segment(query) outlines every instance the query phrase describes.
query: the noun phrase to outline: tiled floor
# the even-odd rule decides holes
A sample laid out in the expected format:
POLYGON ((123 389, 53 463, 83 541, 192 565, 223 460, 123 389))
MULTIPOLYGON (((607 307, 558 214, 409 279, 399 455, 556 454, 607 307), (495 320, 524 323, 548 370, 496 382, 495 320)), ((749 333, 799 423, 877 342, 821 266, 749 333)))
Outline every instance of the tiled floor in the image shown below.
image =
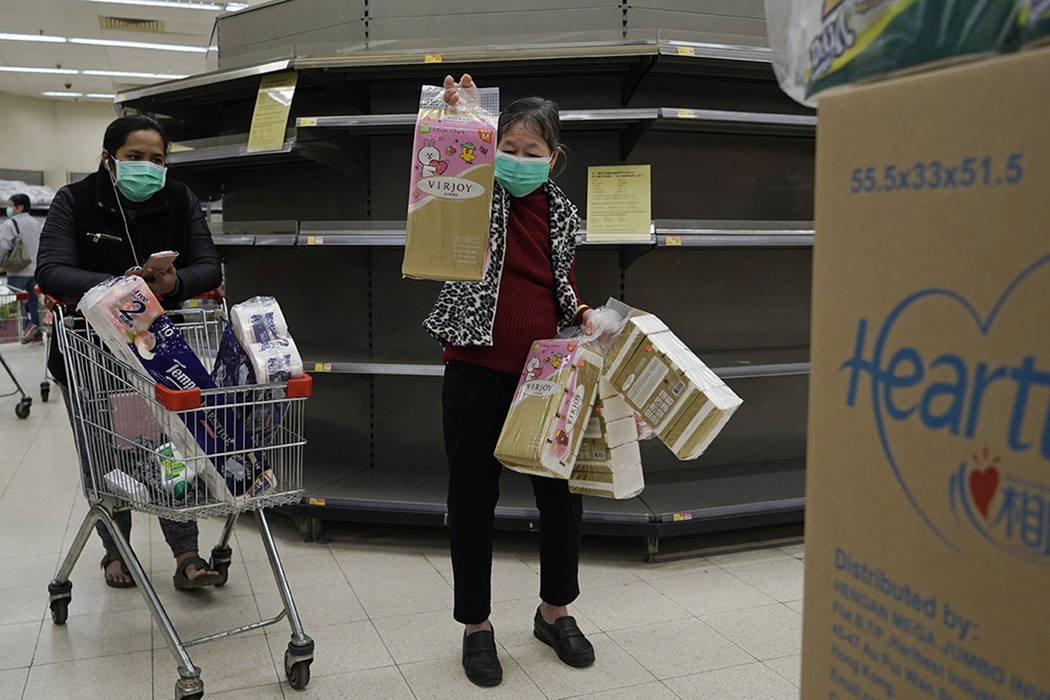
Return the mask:
MULTIPOLYGON (((802 581, 801 546, 655 564, 640 561, 638 542, 585 540, 581 571, 582 594, 571 610, 596 648, 596 666, 583 670, 568 668, 530 634, 538 584, 538 557, 531 536, 499 536, 495 562, 493 615, 505 679, 498 689, 478 689, 464 678, 458 660, 461 629, 451 618, 451 572, 442 531, 390 530, 350 526, 336 531, 330 545, 306 544, 288 520, 274 516, 271 521, 304 625, 317 644, 310 685, 296 692, 284 681, 281 659, 289 637, 286 624, 190 649, 210 698, 533 698, 774 699, 798 698, 802 581)), ((70 431, 57 389, 48 404, 38 402, 42 349, 3 345, 0 349, 35 396, 31 417, 22 422, 13 415, 14 397, 0 399, 0 672, 0 698, 171 698, 177 668, 138 591, 105 588, 98 565, 102 547, 94 535, 73 574, 73 597, 67 625, 54 626, 47 611, 46 586, 87 510, 78 480, 70 431)), ((233 543, 235 561, 227 587, 186 593, 171 588, 173 563, 155 520, 136 513, 132 541, 177 629, 185 636, 203 635, 277 613, 280 604, 252 517, 239 521, 233 543)), ((218 521, 202 521, 201 546, 207 551, 218 537, 218 521)), ((0 394, 10 389, 9 379, 0 372, 0 394)))

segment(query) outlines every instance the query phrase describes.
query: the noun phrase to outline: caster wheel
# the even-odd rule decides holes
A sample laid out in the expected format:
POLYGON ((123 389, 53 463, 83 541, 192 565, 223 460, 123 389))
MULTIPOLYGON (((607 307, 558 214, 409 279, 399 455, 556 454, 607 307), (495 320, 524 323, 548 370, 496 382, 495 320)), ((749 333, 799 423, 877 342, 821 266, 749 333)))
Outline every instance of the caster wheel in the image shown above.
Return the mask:
POLYGON ((68 616, 68 610, 69 598, 65 599, 60 599, 51 601, 50 606, 51 613, 54 624, 58 625, 62 625, 66 623, 68 616))
POLYGON ((24 399, 16 405, 15 410, 16 416, 20 419, 26 419, 30 415, 31 407, 31 401, 24 399))
POLYGON ((214 547, 211 554, 211 560, 210 565, 211 569, 219 573, 221 577, 219 581, 214 584, 217 587, 221 587, 227 583, 232 554, 232 548, 228 547, 214 547))
POLYGON ((45 382, 41 384, 40 389, 40 393, 42 402, 48 402, 50 390, 50 384, 45 382))
POLYGON ((312 660, 304 660, 293 664, 287 674, 288 681, 293 689, 300 690, 304 689, 308 685, 310 678, 310 664, 312 660))

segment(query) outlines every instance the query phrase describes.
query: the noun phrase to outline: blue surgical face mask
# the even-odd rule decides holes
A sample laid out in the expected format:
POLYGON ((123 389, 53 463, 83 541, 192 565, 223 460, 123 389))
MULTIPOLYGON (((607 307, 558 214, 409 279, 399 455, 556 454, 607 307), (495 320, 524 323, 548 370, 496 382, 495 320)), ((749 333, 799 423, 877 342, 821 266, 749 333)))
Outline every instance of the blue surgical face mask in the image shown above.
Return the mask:
POLYGON ((15 212, 13 207, 9 206, 7 206, 5 211, 6 217, 11 218, 15 217, 15 212))
POLYGON ((521 197, 534 191, 549 179, 551 157, 522 157, 497 150, 495 161, 495 178, 513 197, 521 197))
POLYGON ((116 186, 125 197, 133 202, 143 202, 147 200, 162 188, 166 181, 166 168, 149 161, 122 161, 116 160, 116 186))

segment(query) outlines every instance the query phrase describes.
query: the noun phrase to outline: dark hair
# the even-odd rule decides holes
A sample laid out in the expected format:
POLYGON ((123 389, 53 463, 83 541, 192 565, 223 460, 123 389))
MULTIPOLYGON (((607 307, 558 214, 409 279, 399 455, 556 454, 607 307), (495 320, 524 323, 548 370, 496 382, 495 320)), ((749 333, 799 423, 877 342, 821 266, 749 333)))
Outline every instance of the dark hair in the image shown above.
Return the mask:
POLYGON ((25 194, 20 193, 11 196, 9 200, 14 207, 22 207, 24 212, 28 212, 31 207, 31 199, 25 194))
MULTIPOLYGON (((497 142, 507 128, 519 124, 535 129, 551 149, 552 154, 561 152, 564 156, 565 147, 560 141, 560 127, 559 108, 556 102, 540 97, 526 97, 514 101, 501 112, 498 125, 497 142)), ((564 166, 564 157, 560 160, 564 166)))
POLYGON ((140 130, 152 130, 159 134, 163 142, 165 154, 168 150, 169 141, 162 126, 156 120, 144 115, 134 115, 119 118, 110 123, 106 129, 103 140, 103 147, 111 156, 115 157, 116 152, 125 145, 129 133, 140 130))

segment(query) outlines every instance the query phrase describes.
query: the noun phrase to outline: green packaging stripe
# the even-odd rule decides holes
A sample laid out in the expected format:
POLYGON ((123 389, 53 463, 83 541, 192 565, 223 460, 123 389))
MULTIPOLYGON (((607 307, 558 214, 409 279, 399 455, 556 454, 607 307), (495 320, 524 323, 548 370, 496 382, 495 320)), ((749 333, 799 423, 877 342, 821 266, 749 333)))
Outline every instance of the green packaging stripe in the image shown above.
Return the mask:
MULTIPOLYGON (((853 33, 853 45, 834 59, 826 70, 812 64, 816 54, 811 48, 810 78, 807 82, 806 96, 810 96, 832 87, 852 83, 870 77, 950 57, 998 51, 1008 44, 1018 11, 1018 4, 1013 0, 973 0, 965 3, 954 0, 896 0, 868 10, 866 14, 875 13, 878 17, 865 28, 853 33)), ((849 3, 843 3, 838 11, 848 15, 836 22, 832 16, 825 20, 825 33, 835 31, 835 25, 851 27, 866 19, 849 3)))

